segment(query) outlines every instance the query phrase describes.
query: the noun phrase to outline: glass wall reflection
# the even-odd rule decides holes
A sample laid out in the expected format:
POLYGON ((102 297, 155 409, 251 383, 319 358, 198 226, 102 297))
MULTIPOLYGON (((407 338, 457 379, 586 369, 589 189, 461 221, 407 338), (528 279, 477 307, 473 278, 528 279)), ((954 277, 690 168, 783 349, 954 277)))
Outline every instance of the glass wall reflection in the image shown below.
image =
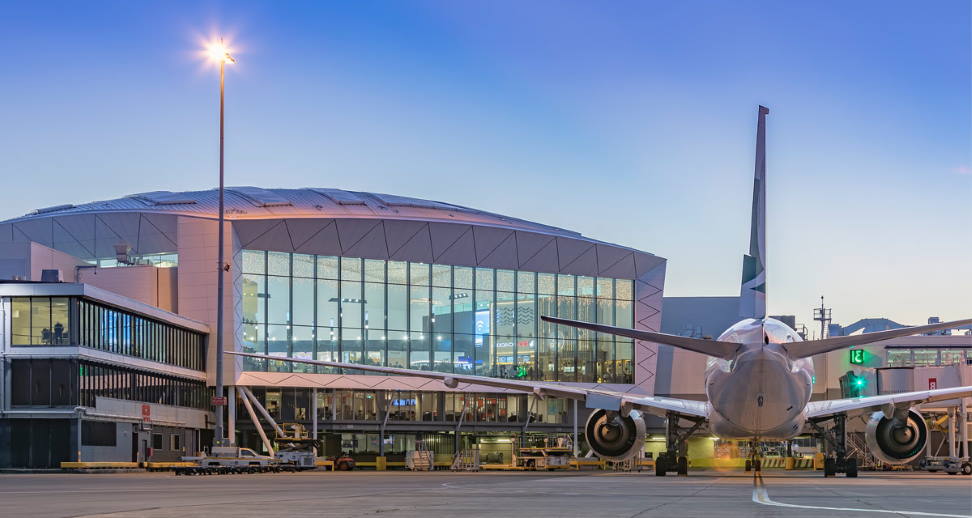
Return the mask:
MULTIPOLYGON (((446 265, 244 250, 242 284, 243 350, 283 357, 314 359, 533 380, 617 383, 633 383, 633 340, 540 322, 539 315, 558 316, 627 327, 633 326, 633 282, 629 280, 446 265)), ((248 360, 246 370, 313 372, 334 372, 330 369, 306 365, 248 360)))

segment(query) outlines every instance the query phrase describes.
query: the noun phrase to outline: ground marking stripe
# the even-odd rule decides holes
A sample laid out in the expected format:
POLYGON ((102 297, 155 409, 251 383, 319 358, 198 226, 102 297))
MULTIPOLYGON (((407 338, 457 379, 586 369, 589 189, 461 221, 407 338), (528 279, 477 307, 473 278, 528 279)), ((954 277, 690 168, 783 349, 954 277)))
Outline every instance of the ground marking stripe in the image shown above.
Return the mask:
POLYGON ((870 509, 848 508, 814 506, 791 504, 773 501, 769 496, 762 479, 761 475, 757 474, 754 477, 754 487, 752 497, 753 502, 765 505, 792 508, 838 511, 868 512, 920 516, 928 516, 952 518, 972 518, 972 516, 914 511, 898 510, 870 509))

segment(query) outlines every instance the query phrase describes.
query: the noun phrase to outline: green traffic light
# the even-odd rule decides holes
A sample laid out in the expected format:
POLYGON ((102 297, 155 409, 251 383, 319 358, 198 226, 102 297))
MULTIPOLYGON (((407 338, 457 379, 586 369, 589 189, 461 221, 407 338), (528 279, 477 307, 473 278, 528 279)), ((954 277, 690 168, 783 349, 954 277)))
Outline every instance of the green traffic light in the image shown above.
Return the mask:
POLYGON ((863 378, 860 377, 855 380, 855 385, 858 387, 862 387, 864 386, 866 382, 864 378, 863 378))

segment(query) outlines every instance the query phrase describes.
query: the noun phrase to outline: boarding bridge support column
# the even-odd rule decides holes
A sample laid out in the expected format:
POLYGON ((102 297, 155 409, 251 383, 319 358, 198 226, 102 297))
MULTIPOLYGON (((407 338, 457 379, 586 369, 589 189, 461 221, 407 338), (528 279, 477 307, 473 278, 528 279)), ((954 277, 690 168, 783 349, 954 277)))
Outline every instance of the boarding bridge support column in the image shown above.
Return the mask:
POLYGON ((251 403, 244 393, 241 398, 254 426, 260 437, 270 457, 274 456, 274 451, 271 444, 258 419, 251 403))
POLYGON ((968 443, 969 439, 968 430, 968 414, 967 405, 972 399, 968 398, 962 398, 960 401, 959 414, 959 418, 958 422, 960 427, 959 434, 962 446, 962 457, 971 457, 968 443))
POLYGON ((250 400, 253 405, 273 428, 278 436, 284 437, 285 433, 270 415, 268 411, 263 407, 253 393, 249 389, 248 387, 240 386, 239 390, 250 400))
POLYGON ((956 415, 957 413, 955 408, 948 408, 948 432, 947 434, 949 457, 955 458, 957 454, 956 441, 956 415))

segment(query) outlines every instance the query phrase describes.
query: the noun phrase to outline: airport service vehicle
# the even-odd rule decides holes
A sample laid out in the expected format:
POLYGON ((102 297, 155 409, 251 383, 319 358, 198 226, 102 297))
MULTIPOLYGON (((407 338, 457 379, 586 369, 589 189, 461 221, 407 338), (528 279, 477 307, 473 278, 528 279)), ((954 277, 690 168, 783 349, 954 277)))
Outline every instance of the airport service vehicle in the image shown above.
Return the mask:
POLYGON ((967 457, 963 458, 955 457, 926 457, 919 462, 919 469, 925 470, 931 472, 943 471, 952 475, 958 474, 967 475, 972 475, 972 459, 967 457))
MULTIPOLYGON (((797 332, 778 320, 766 317, 766 233, 765 140, 767 107, 758 107, 756 157, 749 255, 744 255, 740 311, 742 319, 713 340, 670 335, 661 333, 544 316, 540 317, 547 322, 672 346, 710 356, 705 373, 706 401, 640 395, 547 382, 524 381, 317 360, 292 359, 238 352, 226 354, 441 380, 448 388, 456 388, 461 384, 490 386, 583 401, 592 411, 585 427, 587 441, 598 457, 620 461, 637 455, 643 448, 646 431, 644 412, 666 417, 666 449, 655 461, 656 475, 663 476, 671 471, 687 475, 687 458, 679 455, 688 437, 706 425, 711 433, 721 438, 749 440, 758 445, 760 441, 787 440, 810 431, 824 437, 831 447, 823 465, 825 477, 844 472, 849 477, 857 477, 856 459, 847 457, 845 425, 848 416, 867 415, 869 420, 865 437, 869 450, 879 459, 890 464, 905 464, 915 459, 924 450, 930 432, 916 405, 972 396, 972 386, 810 402, 814 372, 812 356, 835 350, 970 324, 971 319, 848 336, 805 341, 797 332)), ((751 467, 760 470, 758 448, 752 448, 751 467)))
POLYGON ((182 457, 182 461, 195 462, 201 469, 230 472, 243 471, 274 471, 279 469, 278 461, 272 457, 261 455, 249 448, 229 447, 213 447, 209 455, 203 453, 197 456, 190 456, 182 457))

